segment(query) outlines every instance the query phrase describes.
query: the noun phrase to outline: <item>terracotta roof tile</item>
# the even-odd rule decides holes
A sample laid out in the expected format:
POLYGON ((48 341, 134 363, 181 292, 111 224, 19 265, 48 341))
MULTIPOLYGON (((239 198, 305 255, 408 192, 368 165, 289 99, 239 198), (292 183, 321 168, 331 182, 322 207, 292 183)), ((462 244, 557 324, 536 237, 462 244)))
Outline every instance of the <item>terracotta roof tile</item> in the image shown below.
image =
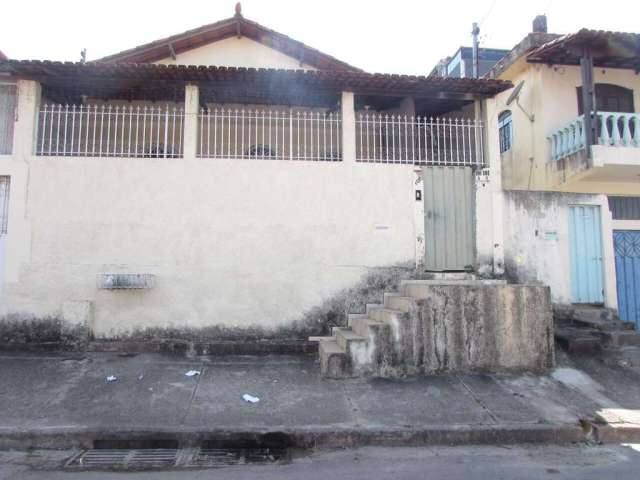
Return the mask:
POLYGON ((113 63, 82 63, 29 60, 9 60, 0 62, 0 70, 46 83, 55 80, 64 83, 82 79, 93 82, 114 79, 144 82, 154 82, 199 83, 210 85, 219 82, 245 82, 262 85, 266 88, 284 88, 291 85, 329 89, 337 91, 346 90, 364 94, 409 95, 446 99, 452 97, 470 99, 491 96, 512 87, 510 82, 502 80, 421 76, 371 73, 356 71, 332 71, 320 70, 316 71, 183 65, 113 63))

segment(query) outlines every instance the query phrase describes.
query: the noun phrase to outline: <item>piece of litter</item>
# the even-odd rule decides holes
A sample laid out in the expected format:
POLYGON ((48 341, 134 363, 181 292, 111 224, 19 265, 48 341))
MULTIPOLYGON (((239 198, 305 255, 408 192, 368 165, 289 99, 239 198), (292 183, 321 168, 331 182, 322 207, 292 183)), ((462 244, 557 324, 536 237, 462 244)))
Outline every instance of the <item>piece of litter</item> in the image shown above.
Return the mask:
POLYGON ((187 372, 186 371, 185 376, 191 377, 195 376, 200 375, 201 372, 197 370, 191 370, 187 372))
POLYGON ((114 375, 109 375, 111 376, 107 376, 106 379, 107 382, 113 382, 117 381, 117 377, 114 375))
POLYGON ((141 381, 144 379, 144 374, 141 374, 138 376, 138 380, 141 381))
POLYGON ((242 398, 247 402, 253 403, 257 403, 261 400, 257 397, 253 396, 249 394, 244 394, 242 398))

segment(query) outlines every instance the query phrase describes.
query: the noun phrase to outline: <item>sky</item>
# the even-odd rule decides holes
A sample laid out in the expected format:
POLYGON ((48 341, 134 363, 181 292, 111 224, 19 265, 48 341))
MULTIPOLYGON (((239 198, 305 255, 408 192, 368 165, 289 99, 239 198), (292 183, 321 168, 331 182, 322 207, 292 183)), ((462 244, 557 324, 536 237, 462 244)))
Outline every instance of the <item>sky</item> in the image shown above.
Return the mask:
MULTIPOLYGON (((428 74, 440 58, 453 54, 460 45, 471 45, 471 24, 475 21, 480 24, 481 47, 511 48, 531 30, 531 22, 536 15, 546 13, 550 33, 570 33, 583 27, 631 32, 640 30, 640 0, 615 1, 616 8, 608 8, 605 0, 443 0, 437 2, 426 0, 242 0, 242 12, 245 17, 370 72, 409 74, 428 74)), ((91 60, 209 23, 232 16, 236 0, 110 0, 99 2, 92 0, 5 0, 0 12, 3 20, 0 30, 0 49, 11 58, 74 61, 79 61, 82 48, 87 48, 87 59, 91 60)))

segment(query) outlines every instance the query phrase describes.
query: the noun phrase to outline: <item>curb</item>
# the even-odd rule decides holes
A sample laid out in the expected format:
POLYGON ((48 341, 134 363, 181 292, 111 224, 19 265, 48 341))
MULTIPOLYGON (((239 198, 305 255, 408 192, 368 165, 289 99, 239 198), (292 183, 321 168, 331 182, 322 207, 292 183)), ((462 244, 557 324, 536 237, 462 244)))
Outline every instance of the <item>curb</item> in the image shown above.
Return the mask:
MULTIPOLYGON (((195 429, 191 428, 163 429, 103 429, 80 427, 55 427, 34 429, 0 428, 0 449, 90 449, 95 447, 96 443, 114 445, 108 448, 152 448, 139 445, 171 444, 173 448, 193 448, 208 442, 227 443, 249 441, 262 445, 288 447, 305 449, 318 447, 335 448, 370 446, 501 445, 535 443, 556 444, 577 443, 593 440, 591 433, 576 425, 534 425, 508 424, 496 426, 477 425, 433 426, 422 428, 373 427, 369 428, 351 427, 331 427, 269 428, 238 430, 228 429, 195 429)), ((609 432, 602 437, 607 441, 616 441, 609 432)), ((634 437, 640 439, 640 429, 634 437)))

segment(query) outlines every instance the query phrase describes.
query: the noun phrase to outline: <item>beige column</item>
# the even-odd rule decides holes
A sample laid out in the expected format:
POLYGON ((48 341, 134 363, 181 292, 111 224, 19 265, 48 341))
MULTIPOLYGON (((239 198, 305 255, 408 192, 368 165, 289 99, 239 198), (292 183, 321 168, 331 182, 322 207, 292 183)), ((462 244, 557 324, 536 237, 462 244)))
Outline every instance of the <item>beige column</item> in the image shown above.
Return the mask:
POLYGON ((41 88, 39 82, 28 80, 18 80, 17 85, 17 95, 16 122, 14 128, 14 133, 13 154, 17 157, 27 157, 35 153, 35 144, 37 137, 37 123, 41 94, 41 88))
POLYGON ((197 153, 198 133, 199 94, 199 90, 197 85, 190 84, 185 86, 185 109, 184 132, 184 159, 190 159, 195 158, 197 153))
MULTIPOLYGON (((504 274, 504 221, 501 167, 501 161, 499 145, 497 118, 488 118, 487 114, 488 110, 486 101, 475 100, 474 105, 475 120, 483 123, 483 133, 481 137, 482 149, 485 163, 489 169, 489 190, 491 197, 491 204, 492 210, 491 215, 493 243, 493 274, 498 275, 504 274)), ((487 101, 495 101, 493 98, 487 101)))
POLYGON ((342 160, 346 163, 355 163, 356 155, 356 135, 354 93, 352 92, 342 92, 341 103, 342 127, 342 160))

